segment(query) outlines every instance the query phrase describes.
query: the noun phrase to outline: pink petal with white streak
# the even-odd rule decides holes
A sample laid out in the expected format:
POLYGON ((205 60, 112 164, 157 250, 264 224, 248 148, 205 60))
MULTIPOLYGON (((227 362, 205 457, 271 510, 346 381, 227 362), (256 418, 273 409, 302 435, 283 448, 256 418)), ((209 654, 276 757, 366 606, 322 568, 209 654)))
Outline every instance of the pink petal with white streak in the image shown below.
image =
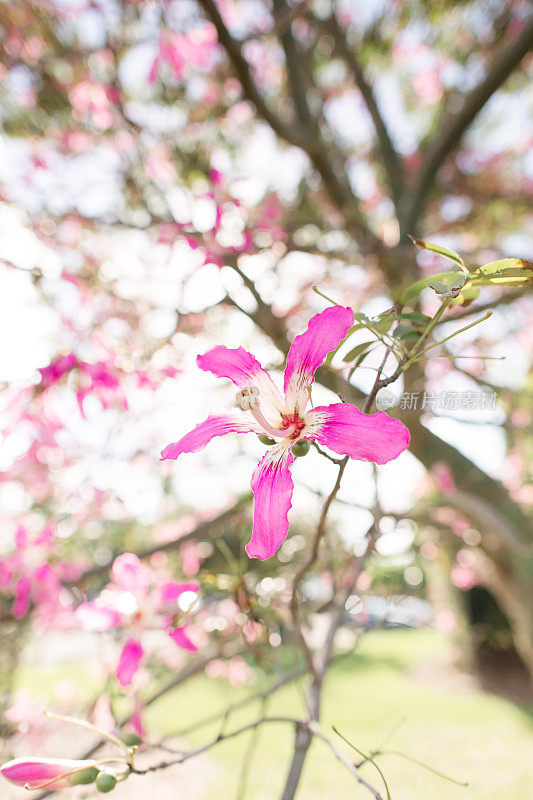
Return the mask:
POLYGON ((94 767, 95 761, 91 759, 79 760, 52 758, 43 758, 22 757, 7 762, 0 767, 0 772, 6 779, 19 786, 23 787, 27 784, 30 790, 56 777, 59 779, 48 785, 45 789, 56 789, 69 786, 68 779, 59 777, 82 767, 94 767))
POLYGON ((355 405, 339 403, 328 406, 316 407, 305 415, 306 426, 310 425, 310 432, 308 437, 342 455, 346 455, 355 460, 371 461, 382 465, 397 457, 409 446, 410 433, 403 423, 390 417, 382 411, 372 414, 364 414, 355 405))
POLYGON ((323 362, 327 354, 336 348, 347 333, 354 321, 354 314, 351 308, 337 306, 333 306, 312 317, 305 332, 294 339, 288 354, 284 380, 285 399, 287 407, 303 414, 309 399, 307 388, 313 381, 316 370, 323 362))
POLYGON ((264 433, 263 429, 255 421, 251 415, 236 409, 235 411, 221 412, 210 416, 178 441, 165 447, 161 453, 161 459, 176 459, 180 454, 194 452, 202 450, 212 438, 234 432, 239 433, 246 433, 253 432, 259 434, 264 433))
POLYGON ((284 411, 284 404, 282 396, 268 373, 255 358, 255 357, 243 348, 230 349, 223 346, 217 346, 206 353, 197 357, 197 364, 203 371, 210 371, 218 377, 228 378, 239 388, 254 385, 260 390, 260 396, 261 404, 264 399, 271 408, 267 408, 268 413, 272 413, 273 409, 279 412, 284 411))
POLYGON ((294 459, 290 449, 290 443, 283 442, 269 449, 254 471, 251 484, 254 495, 254 517, 252 537, 246 548, 248 555, 263 560, 274 555, 287 535, 289 525, 288 520, 288 512, 291 507, 293 483, 289 468, 294 459))

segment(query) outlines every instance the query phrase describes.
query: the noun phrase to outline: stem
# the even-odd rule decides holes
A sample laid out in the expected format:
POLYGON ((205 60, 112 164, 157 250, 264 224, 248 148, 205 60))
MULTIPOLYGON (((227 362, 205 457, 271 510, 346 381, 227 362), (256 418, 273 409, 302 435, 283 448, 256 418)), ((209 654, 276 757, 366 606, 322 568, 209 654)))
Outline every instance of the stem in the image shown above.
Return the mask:
POLYGON ((389 791, 387 782, 381 769, 377 763, 373 759, 373 755, 366 755, 354 745, 333 725, 333 731, 347 744, 364 759, 363 763, 368 762, 372 764, 376 769, 381 777, 385 787, 387 798, 387 800, 391 800, 391 796, 389 791))
POLYGON ((479 324, 492 316, 492 312, 490 310, 482 317, 470 324, 458 330, 451 334, 447 337, 429 346, 419 353, 419 356, 423 356, 427 352, 443 344, 447 341, 465 331, 479 324))
POLYGON ((46 717, 63 722, 77 725, 86 728, 103 736, 124 750, 125 750, 129 761, 130 761, 132 755, 129 747, 117 737, 114 734, 104 731, 88 721, 75 718, 68 716, 58 714, 45 710, 44 713, 46 717))
POLYGON ((330 298, 321 291, 320 291, 316 285, 312 287, 313 291, 324 299, 329 302, 333 305, 335 306, 339 305, 339 303, 330 298))
POLYGON ((427 339, 431 332, 438 323, 450 303, 450 299, 446 298, 442 303, 440 307, 423 332, 421 336, 412 349, 409 354, 409 360, 417 353, 425 339, 427 339))
POLYGON ((384 751, 380 751, 372 754, 372 756, 381 755, 395 755, 427 770, 436 776, 462 787, 467 787, 469 783, 455 779, 445 774, 425 763, 415 758, 395 750, 388 750, 384 751))
MULTIPOLYGON (((333 612, 324 644, 315 659, 303 632, 303 617, 299 589, 305 575, 317 560, 320 544, 325 534, 327 514, 338 493, 349 458, 347 455, 338 462, 338 474, 334 485, 323 505, 311 548, 307 558, 297 571, 293 582, 291 602, 291 610, 294 626, 310 668, 312 678, 306 699, 309 717, 305 724, 301 723, 296 729, 293 754, 282 795, 280 800, 293 800, 299 784, 307 755, 314 736, 319 736, 332 748, 332 743, 318 732, 323 681, 331 661, 335 637, 344 620, 346 602, 352 591, 367 553, 362 559, 351 558, 343 579, 341 588, 335 592, 333 612)), ((367 398, 363 409, 364 413, 368 413, 378 390, 396 380, 401 373, 401 362, 392 375, 385 379, 380 378, 391 348, 387 348, 382 362, 378 370, 373 387, 367 398)), ((377 800, 381 798, 380 794, 359 776, 356 769, 351 770, 357 780, 368 788, 377 800)), ((342 760, 342 755, 336 751, 336 756, 342 760)))

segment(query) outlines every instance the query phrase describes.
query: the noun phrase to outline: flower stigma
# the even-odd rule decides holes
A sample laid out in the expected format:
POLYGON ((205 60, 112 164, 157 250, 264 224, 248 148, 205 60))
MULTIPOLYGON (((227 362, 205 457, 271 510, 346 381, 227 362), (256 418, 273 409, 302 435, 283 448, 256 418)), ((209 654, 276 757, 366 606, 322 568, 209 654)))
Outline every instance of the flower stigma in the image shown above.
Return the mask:
POLYGON ((269 436, 285 438, 291 438, 299 426, 295 423, 284 429, 274 427, 265 417, 261 410, 259 398, 260 392, 256 386, 251 385, 243 388, 237 393, 236 398, 237 405, 244 411, 248 410, 263 429, 269 436))

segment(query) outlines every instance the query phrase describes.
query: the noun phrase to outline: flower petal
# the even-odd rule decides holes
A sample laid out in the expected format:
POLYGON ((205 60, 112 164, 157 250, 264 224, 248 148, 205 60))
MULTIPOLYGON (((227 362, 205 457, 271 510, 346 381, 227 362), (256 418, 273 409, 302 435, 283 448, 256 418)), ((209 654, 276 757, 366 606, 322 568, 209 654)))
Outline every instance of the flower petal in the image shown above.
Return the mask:
POLYGON ((166 604, 174 603, 184 592, 197 592, 199 589, 199 584, 195 582, 180 583, 174 582, 169 582, 162 585, 159 590, 161 603, 166 604))
POLYGON ((203 448, 212 438, 233 432, 242 433, 253 432, 259 434, 265 433, 259 425, 249 414, 236 409, 235 411, 221 412, 210 416, 178 441, 164 448, 161 454, 161 459, 176 459, 180 454, 185 453, 195 452, 203 448))
POLYGON ((117 679, 122 686, 126 686, 130 684, 134 676, 138 669, 140 661, 144 653, 143 649, 139 641, 135 639, 128 639, 123 648, 117 670, 117 679))
POLYGON ((31 588, 31 579, 25 575, 18 580, 15 590, 15 598, 12 609, 12 616, 17 619, 24 617, 29 608, 31 588))
POLYGON ((133 553, 125 552, 116 558, 113 563, 110 573, 114 582, 121 590, 130 592, 139 599, 146 597, 148 590, 150 575, 150 569, 133 553))
POLYGON ((373 462, 383 464, 397 457, 409 445, 410 433, 403 423, 390 417, 383 411, 372 414, 364 414, 355 405, 340 403, 314 408, 305 415, 306 430, 304 434, 339 454, 346 455, 353 459, 373 462))
POLYGON ((82 603, 75 609, 75 618, 84 631, 99 632, 110 630, 116 627, 120 624, 121 618, 120 614, 117 610, 107 607, 97 599, 88 602, 82 603))
POLYGON ((77 769, 94 766, 96 762, 92 759, 78 760, 38 757, 40 758, 22 757, 4 763, 0 769, 2 776, 16 785, 23 787, 27 786, 32 789, 56 777, 59 779, 45 787, 51 790, 69 786, 68 779, 59 777, 77 769))
POLYGON ((180 647, 183 649, 186 649, 192 652, 196 652, 198 649, 196 645, 191 641, 186 632, 186 626, 182 626, 176 628, 169 633, 170 638, 180 647))
POLYGON ((307 389, 313 382, 316 369, 322 364, 327 354, 336 348, 354 322, 354 314, 352 308, 333 306, 312 317, 306 331, 294 339, 288 354, 284 380, 285 397, 288 408, 302 414, 309 399, 307 389))
POLYGON ((270 449, 261 460, 254 472, 251 483, 254 494, 254 517, 252 537, 246 548, 248 555, 263 560, 272 556, 287 536, 288 528, 288 512, 291 506, 293 483, 289 468, 294 460, 290 448, 290 443, 282 442, 270 449))
POLYGON ((229 378, 234 384, 240 388, 252 385, 256 385, 260 392, 261 403, 264 399, 271 408, 266 409, 271 413, 273 409, 281 413, 284 409, 284 402, 278 389, 267 372, 255 358, 255 357, 243 348, 230 349, 223 346, 217 346, 206 353, 197 357, 197 364, 203 371, 211 371, 215 376, 229 378))

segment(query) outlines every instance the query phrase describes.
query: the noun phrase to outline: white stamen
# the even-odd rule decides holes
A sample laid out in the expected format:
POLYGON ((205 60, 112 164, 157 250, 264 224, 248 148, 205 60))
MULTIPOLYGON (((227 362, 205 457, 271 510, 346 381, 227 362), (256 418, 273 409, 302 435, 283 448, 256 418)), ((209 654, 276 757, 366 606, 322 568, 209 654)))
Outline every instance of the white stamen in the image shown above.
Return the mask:
POLYGON ((260 393, 256 385, 242 388, 236 395, 237 405, 244 411, 249 410, 259 424, 268 435, 278 438, 289 438, 294 432, 297 426, 294 424, 288 428, 282 430, 271 425, 265 417, 260 409, 260 403, 258 397, 260 393))
POLYGON ((259 394, 259 389, 253 385, 249 387, 245 387, 238 392, 236 396, 236 401, 242 410, 251 410, 259 407, 259 401, 257 398, 259 394))

